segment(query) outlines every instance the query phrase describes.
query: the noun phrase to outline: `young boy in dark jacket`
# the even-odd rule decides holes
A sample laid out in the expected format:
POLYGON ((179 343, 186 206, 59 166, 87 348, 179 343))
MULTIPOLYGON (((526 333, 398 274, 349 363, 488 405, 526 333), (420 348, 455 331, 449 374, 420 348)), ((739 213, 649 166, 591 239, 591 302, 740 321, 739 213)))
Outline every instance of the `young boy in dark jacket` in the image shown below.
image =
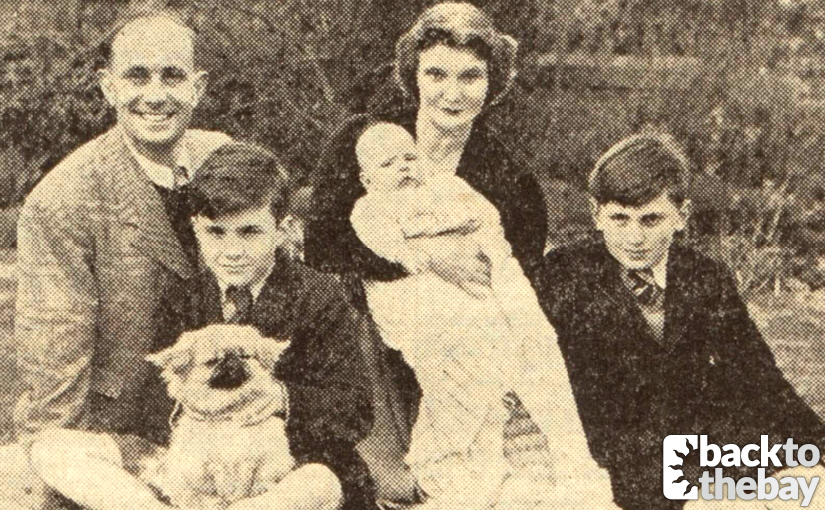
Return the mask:
MULTIPOLYGON (((759 444, 762 433, 770 436, 770 445, 791 438, 798 444, 825 445, 825 426, 785 380, 739 294, 729 269, 688 247, 676 238, 686 225, 690 203, 687 194, 687 161, 669 137, 636 136, 618 143, 601 158, 588 180, 594 221, 603 238, 600 242, 557 249, 547 254, 538 282, 541 304, 555 326, 592 454, 611 474, 615 501, 625 509, 658 509, 681 508, 685 502, 667 500, 663 494, 663 439, 673 434, 707 434, 713 444, 759 444)), ((695 481, 699 474, 697 463, 685 462, 684 474, 695 481)), ((731 475, 757 476, 746 467, 731 475)))

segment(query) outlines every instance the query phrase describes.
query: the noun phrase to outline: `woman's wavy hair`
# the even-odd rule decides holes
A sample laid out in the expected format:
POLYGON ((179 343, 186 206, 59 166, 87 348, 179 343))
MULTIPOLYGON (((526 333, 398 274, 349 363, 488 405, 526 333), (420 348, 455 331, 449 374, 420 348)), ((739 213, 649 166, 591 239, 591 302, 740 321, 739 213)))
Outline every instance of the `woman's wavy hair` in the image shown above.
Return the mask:
POLYGON ((419 58, 420 52, 437 45, 442 44, 450 47, 470 50, 478 57, 486 61, 488 66, 489 84, 486 104, 490 105, 499 101, 511 87, 516 75, 516 57, 518 45, 516 40, 496 29, 491 18, 480 9, 468 3, 455 3, 449 2, 435 5, 424 11, 410 30, 401 37, 396 46, 394 73, 397 83, 404 92, 410 95, 417 101, 419 96, 417 81, 419 58))

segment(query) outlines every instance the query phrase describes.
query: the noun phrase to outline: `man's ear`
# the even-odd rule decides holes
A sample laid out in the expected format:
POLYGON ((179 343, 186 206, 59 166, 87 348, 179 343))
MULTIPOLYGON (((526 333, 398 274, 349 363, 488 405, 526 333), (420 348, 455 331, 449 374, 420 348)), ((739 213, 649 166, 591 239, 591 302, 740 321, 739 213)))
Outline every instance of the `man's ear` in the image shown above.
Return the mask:
POLYGON ((205 93, 208 83, 208 73, 205 71, 196 71, 193 81, 194 89, 194 99, 193 106, 197 106, 201 100, 205 93))
POLYGON ((679 209, 679 213, 680 223, 676 229, 680 231, 685 229, 687 225, 690 216, 692 212, 692 202, 686 198, 679 209))
POLYGON ((107 102, 114 107, 116 104, 116 93, 113 81, 113 77, 111 72, 108 68, 104 68, 97 71, 99 85, 107 102))
POLYGON ((594 198, 590 197, 589 200, 589 207, 592 219, 597 229, 601 230, 598 219, 598 215, 600 206, 598 202, 594 198))

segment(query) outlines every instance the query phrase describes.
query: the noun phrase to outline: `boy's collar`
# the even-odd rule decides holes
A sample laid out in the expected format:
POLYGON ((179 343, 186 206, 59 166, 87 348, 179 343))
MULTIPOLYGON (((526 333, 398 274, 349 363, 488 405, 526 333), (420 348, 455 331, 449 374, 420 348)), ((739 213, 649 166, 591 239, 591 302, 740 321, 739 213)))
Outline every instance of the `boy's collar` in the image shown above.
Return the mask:
POLYGON ((657 286, 662 289, 666 289, 667 275, 667 270, 669 255, 669 249, 657 264, 651 268, 653 275, 654 280, 657 286))
MULTIPOLYGON (((266 283, 269 279, 275 270, 275 262, 274 260, 269 269, 259 281, 249 285, 248 286, 252 294, 253 301, 257 300, 257 299, 266 283)), ((221 294, 220 293, 222 302, 226 301, 226 291, 231 285, 225 283, 216 278, 221 294)))

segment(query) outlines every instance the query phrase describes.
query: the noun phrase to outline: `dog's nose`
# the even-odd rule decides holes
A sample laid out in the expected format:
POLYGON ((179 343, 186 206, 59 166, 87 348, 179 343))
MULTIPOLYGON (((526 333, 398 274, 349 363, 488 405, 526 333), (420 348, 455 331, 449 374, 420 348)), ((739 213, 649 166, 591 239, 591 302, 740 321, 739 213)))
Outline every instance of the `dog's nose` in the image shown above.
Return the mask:
POLYGON ((209 388, 224 390, 232 390, 241 387, 249 378, 249 374, 245 361, 235 356, 226 356, 219 361, 215 366, 208 382, 209 388))

